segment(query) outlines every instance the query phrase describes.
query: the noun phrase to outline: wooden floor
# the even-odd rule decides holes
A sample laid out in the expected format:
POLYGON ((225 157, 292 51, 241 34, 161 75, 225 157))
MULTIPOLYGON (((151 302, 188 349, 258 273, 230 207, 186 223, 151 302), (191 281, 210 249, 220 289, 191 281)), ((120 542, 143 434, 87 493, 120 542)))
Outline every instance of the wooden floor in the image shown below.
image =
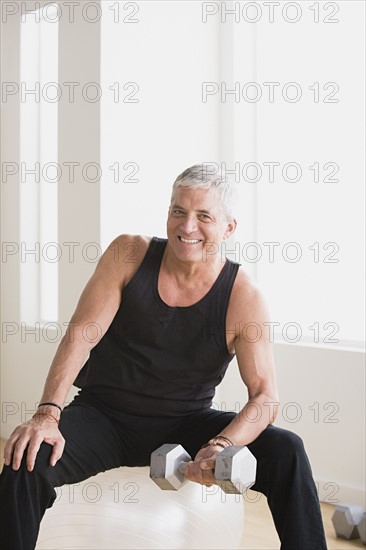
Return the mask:
MULTIPOLYGON (((253 504, 247 504, 245 508, 245 540, 242 548, 249 550, 268 550, 279 549, 279 542, 273 524, 272 518, 267 505, 265 497, 257 503, 253 504)), ((349 550, 361 548, 366 548, 362 543, 360 539, 348 541, 337 539, 333 527, 331 520, 334 510, 334 506, 329 504, 321 503, 321 509, 328 547, 328 550, 349 550)))
MULTIPOLYGON (((145 549, 173 548, 168 536, 173 536, 176 544, 177 533, 190 536, 195 528, 194 522, 187 513, 201 523, 206 522, 206 509, 203 514, 198 508, 193 510, 194 504, 199 499, 196 495, 190 496, 192 484, 186 484, 179 493, 174 493, 171 499, 188 498, 192 501, 172 502, 167 506, 160 490, 148 477, 144 469, 127 468, 127 479, 130 471, 135 476, 131 479, 137 479, 135 472, 139 471, 142 475, 139 487, 143 487, 145 491, 143 502, 146 508, 140 503, 140 508, 132 507, 133 511, 131 516, 123 518, 126 524, 121 527, 121 518, 114 513, 120 514, 121 506, 115 503, 116 487, 125 487, 126 473, 118 469, 94 477, 88 487, 88 501, 93 500, 97 485, 101 494, 109 494, 109 502, 99 498, 98 506, 88 507, 85 502, 85 498, 78 501, 84 492, 86 481, 75 488, 74 496, 70 505, 70 492, 63 491, 62 495, 69 494, 68 499, 60 498, 51 509, 47 511, 42 522, 37 550, 69 549, 74 550, 82 548, 107 550, 114 549, 137 548, 145 549), (161 524, 155 528, 162 537, 153 540, 149 516, 154 516, 153 523, 158 517, 161 524), (129 537, 135 541, 134 532, 139 532, 138 542, 130 545, 121 542, 129 537), (172 511, 178 506, 185 511, 182 517, 177 517, 172 511), (138 531, 133 530, 133 524, 138 516, 138 531)), ((224 546, 207 541, 207 533, 216 530, 222 534, 220 524, 235 529, 235 522, 241 521, 244 504, 244 534, 239 541, 239 548, 249 550, 272 550, 279 549, 280 545, 267 504, 266 498, 261 494, 258 502, 245 502, 235 507, 226 501, 224 506, 215 504, 211 512, 214 521, 202 527, 202 535, 195 533, 195 546, 184 545, 184 540, 175 548, 232 548, 232 539, 228 539, 224 546)), ((329 550, 347 550, 365 548, 360 539, 347 541, 336 538, 331 520, 334 509, 332 505, 320 503, 329 550)), ((200 486, 194 484, 194 491, 202 490, 200 486)), ((1 448, 1 462, 4 454, 1 448)))

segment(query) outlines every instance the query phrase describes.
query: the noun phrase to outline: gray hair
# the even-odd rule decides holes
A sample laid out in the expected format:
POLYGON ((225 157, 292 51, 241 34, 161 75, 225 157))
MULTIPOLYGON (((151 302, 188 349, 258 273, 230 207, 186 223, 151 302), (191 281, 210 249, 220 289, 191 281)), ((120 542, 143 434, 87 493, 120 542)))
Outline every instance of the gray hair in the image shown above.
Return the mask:
POLYGON ((212 168, 212 162, 207 166, 204 164, 196 164, 184 170, 176 179, 173 185, 171 198, 170 209, 174 202, 177 189, 181 187, 196 189, 209 189, 220 194, 221 208, 228 222, 235 218, 234 211, 235 204, 237 203, 237 192, 233 183, 219 170, 214 172, 209 168, 212 168))

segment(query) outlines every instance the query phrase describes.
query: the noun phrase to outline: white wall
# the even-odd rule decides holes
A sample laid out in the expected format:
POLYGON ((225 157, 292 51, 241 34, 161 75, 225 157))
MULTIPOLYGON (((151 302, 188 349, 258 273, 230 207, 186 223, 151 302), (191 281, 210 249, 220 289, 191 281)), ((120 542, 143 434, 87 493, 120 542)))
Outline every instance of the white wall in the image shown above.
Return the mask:
MULTIPOLYGON (((1 281, 2 285, 1 302, 2 337, 1 354, 1 391, 2 413, 1 436, 8 437, 13 428, 8 428, 7 422, 4 417, 4 403, 10 402, 15 404, 7 406, 14 411, 18 408, 19 397, 16 393, 16 388, 19 383, 11 374, 16 366, 8 353, 9 347, 4 344, 4 336, 3 332, 4 322, 13 322, 15 327, 19 325, 19 291, 20 283, 19 260, 5 262, 2 256, 1 269, 1 281)), ((20 113, 19 100, 13 97, 5 104, 1 101, 1 161, 13 162, 19 165, 19 134, 16 130, 19 126, 19 117, 20 113)), ((19 22, 17 18, 11 18, 6 25, 1 25, 2 50, 1 55, 2 81, 19 82, 19 67, 20 33, 19 22)), ((1 229, 2 243, 19 243, 19 187, 17 178, 15 184, 13 179, 12 185, 7 185, 2 178, 1 199, 1 229)))
MULTIPOLYGON (((319 497, 325 502, 332 504, 349 501, 365 505, 365 381, 365 362, 364 353, 356 351, 337 350, 292 344, 274 344, 274 351, 280 398, 280 406, 275 425, 295 432, 303 439, 310 461, 314 477, 318 485, 319 497)), ((241 380, 236 360, 234 359, 215 397, 215 407, 221 410, 233 410, 238 412, 246 403, 247 393, 241 380)))
MULTIPOLYGON (((2 297, 1 394, 2 408, 1 437, 7 438, 17 425, 31 416, 40 398, 47 373, 59 341, 74 310, 81 291, 96 266, 83 251, 91 243, 100 241, 99 196, 99 183, 89 183, 76 171, 75 182, 71 181, 64 163, 79 162, 81 167, 88 162, 99 162, 99 139, 100 111, 99 104, 85 101, 81 93, 75 95, 75 101, 70 101, 63 82, 80 82, 79 90, 88 82, 99 82, 100 68, 100 25, 88 23, 76 9, 74 21, 63 11, 59 23, 59 82, 64 92, 59 103, 59 141, 58 162, 62 169, 62 177, 59 183, 59 242, 62 252, 59 268, 59 311, 58 328, 46 330, 23 326, 20 314, 19 294, 20 252, 2 257, 2 297)), ((2 24, 2 81, 20 84, 19 67, 20 17, 21 9, 2 24)), ((19 234, 19 172, 2 184, 2 243, 13 243, 21 249, 19 234)), ((2 162, 19 162, 19 109, 20 99, 19 95, 9 96, 7 103, 1 103, 2 113, 2 132, 6 138, 1 141, 2 162)), ((27 2, 27 11, 43 3, 27 2)), ((26 242, 27 249, 34 248, 34 243, 26 242)), ((30 178, 27 182, 31 187, 33 182, 30 178)), ((27 256, 25 261, 35 261, 27 256)), ((70 398, 76 392, 72 388, 70 398)))
MULTIPOLYGON (((311 338, 313 333, 309 328, 317 321, 321 326, 330 321, 337 330, 337 339, 345 341, 365 341, 365 259, 364 254, 365 244, 364 209, 365 199, 364 124, 365 114, 364 91, 365 64, 364 33, 365 3, 356 1, 332 3, 319 2, 319 22, 315 24, 310 2, 298 3, 302 9, 299 21, 295 23, 284 21, 280 9, 287 4, 283 1, 272 24, 263 18, 257 25, 257 82, 277 82, 273 103, 268 102, 266 92, 258 105, 258 163, 271 161, 280 163, 273 184, 264 176, 258 183, 258 242, 279 242, 278 252, 286 243, 297 242, 302 255, 297 263, 284 262, 280 251, 272 263, 263 258, 258 264, 258 276, 264 290, 271 292, 273 316, 282 324, 291 321, 298 321, 304 334, 311 338), (302 171, 298 182, 286 181, 281 174, 282 166, 295 161, 302 171), (284 87, 288 82, 295 82, 299 93, 299 100, 292 103, 283 99, 284 87), (323 167, 331 162, 337 171, 332 177, 333 183, 325 180, 332 170, 323 167), (315 181, 314 171, 309 168, 319 163, 319 182, 315 181), (315 261, 313 246, 317 241, 320 249, 319 260, 315 261), (333 251, 332 263, 323 259, 333 251), (320 88, 317 102, 313 85, 320 88), (334 23, 322 22, 331 16, 334 23), (325 243, 335 243, 324 250, 325 243)), ((293 85, 288 91, 288 97, 294 97, 295 89, 293 85)), ((293 19, 297 13, 289 8, 288 15, 293 19)), ((323 335, 331 333, 323 329, 323 335)))
MULTIPOLYGON (((134 16, 138 23, 120 22, 117 26, 109 15, 102 20, 102 86, 106 93, 102 99, 101 151, 103 170, 101 193, 101 235, 103 247, 119 233, 138 233, 166 237, 165 225, 170 196, 171 186, 176 176, 188 166, 206 159, 217 159, 219 155, 220 135, 220 123, 217 106, 203 105, 201 99, 201 82, 218 78, 218 51, 220 40, 217 24, 205 26, 201 24, 201 4, 194 2, 138 2, 139 10, 134 16), (122 169, 126 163, 136 163, 135 182, 131 183, 122 181, 133 168, 122 169), (137 103, 128 103, 125 96, 134 89, 131 84, 125 91, 122 86, 131 81, 139 88, 134 98, 137 103), (117 163, 121 166, 121 180, 118 184, 113 181, 113 173, 109 168, 117 163), (115 102, 115 95, 107 90, 116 82, 120 83, 120 102, 115 102)), ((107 11, 116 2, 103 2, 103 9, 107 11)), ((126 13, 121 10, 121 19, 126 13)))

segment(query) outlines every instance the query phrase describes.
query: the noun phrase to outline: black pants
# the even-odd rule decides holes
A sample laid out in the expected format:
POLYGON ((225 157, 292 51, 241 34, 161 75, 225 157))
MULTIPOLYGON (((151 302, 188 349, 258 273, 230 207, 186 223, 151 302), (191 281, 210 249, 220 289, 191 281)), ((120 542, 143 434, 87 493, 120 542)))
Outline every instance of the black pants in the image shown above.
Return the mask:
MULTIPOLYGON (((61 416, 59 427, 66 441, 63 455, 54 467, 48 465, 52 447, 42 442, 33 472, 26 471, 25 456, 18 471, 4 465, 0 478, 1 500, 1 550, 32 550, 35 546, 41 520, 46 509, 51 507, 56 497, 55 487, 82 481, 100 472, 122 466, 149 466, 151 452, 164 443, 181 443, 193 458, 203 443, 218 433, 235 417, 235 413, 207 409, 182 417, 142 417, 104 409, 78 395, 71 404, 65 408, 61 416)), ((309 462, 301 438, 289 431, 270 425, 248 447, 257 459, 257 473, 256 482, 252 489, 266 495, 281 544, 281 550, 326 550, 326 544, 318 497, 309 462)))

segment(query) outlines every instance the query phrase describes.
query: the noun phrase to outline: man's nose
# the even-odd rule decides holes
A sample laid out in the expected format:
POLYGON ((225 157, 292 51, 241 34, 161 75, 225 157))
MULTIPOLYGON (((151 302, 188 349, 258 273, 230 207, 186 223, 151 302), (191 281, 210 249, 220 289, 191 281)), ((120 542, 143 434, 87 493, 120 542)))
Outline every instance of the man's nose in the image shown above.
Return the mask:
POLYGON ((195 214, 191 214, 193 215, 186 215, 184 219, 181 224, 181 230, 187 235, 197 230, 197 219, 195 214))

